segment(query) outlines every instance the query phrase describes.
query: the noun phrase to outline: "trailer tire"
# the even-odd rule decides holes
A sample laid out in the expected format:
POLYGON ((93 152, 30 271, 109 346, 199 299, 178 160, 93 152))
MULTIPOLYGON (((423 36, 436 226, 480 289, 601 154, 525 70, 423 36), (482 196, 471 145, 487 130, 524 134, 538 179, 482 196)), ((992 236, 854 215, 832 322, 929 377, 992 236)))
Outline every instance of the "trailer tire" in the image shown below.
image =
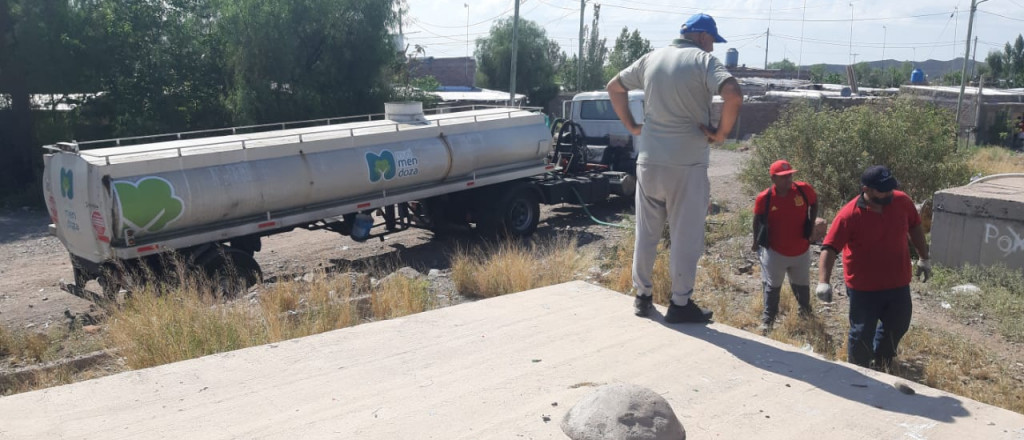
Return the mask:
POLYGON ((540 197, 532 186, 525 184, 513 186, 505 193, 494 198, 492 203, 483 203, 480 221, 478 226, 484 235, 514 238, 520 238, 529 236, 534 233, 539 223, 540 215, 540 197))
POLYGON ((262 281, 262 270, 252 255, 243 250, 226 247, 217 249, 201 263, 201 268, 212 284, 214 295, 218 297, 231 298, 236 296, 243 291, 262 281))

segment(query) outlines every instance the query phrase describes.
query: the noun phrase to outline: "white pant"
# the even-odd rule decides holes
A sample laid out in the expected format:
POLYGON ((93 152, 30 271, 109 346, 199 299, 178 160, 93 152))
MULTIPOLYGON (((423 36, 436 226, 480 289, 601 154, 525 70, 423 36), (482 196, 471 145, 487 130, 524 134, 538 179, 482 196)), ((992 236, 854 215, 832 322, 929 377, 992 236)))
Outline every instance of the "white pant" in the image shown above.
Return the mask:
POLYGON ((788 273, 790 283, 799 286, 810 286, 810 278, 809 274, 811 259, 811 252, 810 248, 804 253, 797 256, 785 256, 773 250, 762 247, 759 250, 762 278, 763 282, 772 288, 781 288, 785 277, 788 273))
POLYGON ((710 201, 710 185, 707 165, 687 166, 673 166, 653 164, 637 164, 636 217, 636 236, 633 266, 633 283, 638 295, 653 295, 653 269, 657 253, 657 248, 666 220, 669 226, 671 243, 670 247, 671 299, 674 304, 681 306, 686 305, 693 292, 698 262, 704 250, 705 219, 710 201))

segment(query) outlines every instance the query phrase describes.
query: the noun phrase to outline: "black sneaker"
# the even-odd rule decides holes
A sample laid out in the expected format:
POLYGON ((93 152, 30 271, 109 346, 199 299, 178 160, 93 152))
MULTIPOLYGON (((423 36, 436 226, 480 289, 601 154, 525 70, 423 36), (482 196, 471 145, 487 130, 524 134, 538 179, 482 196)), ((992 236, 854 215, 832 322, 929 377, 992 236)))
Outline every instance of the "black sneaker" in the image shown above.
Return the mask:
POLYGON ((647 296, 637 295, 634 302, 634 315, 641 317, 647 317, 652 307, 652 303, 653 297, 652 295, 647 296))
POLYGON ((705 323, 710 322, 713 314, 712 310, 700 308, 693 300, 689 300, 685 306, 679 306, 671 302, 665 317, 665 322, 672 324, 681 323, 705 323))

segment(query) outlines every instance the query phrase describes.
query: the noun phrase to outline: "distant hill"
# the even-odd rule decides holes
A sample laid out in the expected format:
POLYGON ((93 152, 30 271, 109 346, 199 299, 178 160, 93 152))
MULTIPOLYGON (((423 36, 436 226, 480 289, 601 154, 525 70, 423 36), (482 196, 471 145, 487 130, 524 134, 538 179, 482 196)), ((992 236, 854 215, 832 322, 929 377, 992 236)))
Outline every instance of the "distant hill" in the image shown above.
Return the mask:
MULTIPOLYGON (((948 72, 953 71, 960 72, 964 58, 960 57, 950 61, 930 60, 920 62, 912 63, 926 74, 928 78, 938 78, 948 72)), ((891 59, 886 60, 867 62, 871 67, 876 69, 902 66, 904 61, 891 59)), ((846 69, 846 65, 830 64, 825 64, 826 68, 828 72, 833 72, 845 75, 846 69)), ((973 63, 968 60, 968 73, 971 70, 973 63)), ((807 65, 802 67, 803 70, 808 70, 813 66, 807 65)), ((978 64, 983 64, 983 62, 978 62, 978 64)))

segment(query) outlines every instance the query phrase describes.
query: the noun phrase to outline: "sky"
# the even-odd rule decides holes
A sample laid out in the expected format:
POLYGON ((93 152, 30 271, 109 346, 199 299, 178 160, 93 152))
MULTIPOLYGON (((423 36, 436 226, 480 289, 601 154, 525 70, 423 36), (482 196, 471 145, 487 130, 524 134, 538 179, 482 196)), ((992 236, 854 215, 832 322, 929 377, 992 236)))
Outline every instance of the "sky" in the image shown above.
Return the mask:
MULTIPOLYGON (((714 54, 724 61, 728 48, 739 50, 739 63, 752 67, 765 67, 765 45, 769 62, 785 58, 803 65, 822 63, 836 64, 887 59, 911 61, 948 60, 964 55, 970 5, 970 0, 861 0, 857 1, 807 0, 725 0, 721 1, 621 0, 596 1, 588 0, 586 6, 584 22, 591 24, 595 4, 601 4, 599 31, 610 48, 623 27, 636 29, 656 47, 665 46, 677 37, 680 26, 693 14, 703 12, 715 17, 720 34, 729 42, 715 45, 714 54)), ((486 36, 495 19, 513 16, 513 0, 407 0, 408 10, 403 29, 407 44, 424 45, 426 55, 440 58, 472 55, 475 39, 486 36)), ((989 51, 1002 50, 1004 43, 1014 40, 1024 27, 1024 0, 990 0, 978 5, 973 32, 978 37, 977 58, 982 61, 989 51)), ((550 38, 558 42, 570 57, 578 51, 580 0, 520 0, 520 17, 541 24, 550 38)))

